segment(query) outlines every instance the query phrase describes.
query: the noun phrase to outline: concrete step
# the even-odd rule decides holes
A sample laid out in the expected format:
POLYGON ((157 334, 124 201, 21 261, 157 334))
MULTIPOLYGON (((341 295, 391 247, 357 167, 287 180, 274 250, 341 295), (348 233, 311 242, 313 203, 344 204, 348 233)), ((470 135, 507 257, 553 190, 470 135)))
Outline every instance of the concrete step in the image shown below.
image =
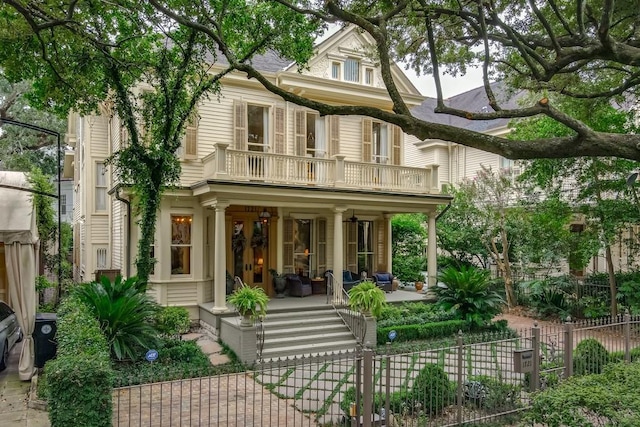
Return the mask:
POLYGON ((325 343, 330 344, 334 342, 349 340, 353 339, 353 335, 347 330, 327 333, 286 336, 272 337, 269 335, 265 335, 264 348, 273 348, 282 347, 294 344, 300 345, 325 343))
POLYGON ((354 338, 353 340, 345 340, 328 343, 318 343, 288 346, 286 347, 268 348, 263 349, 262 356, 262 360, 269 360, 294 356, 298 356, 319 355, 329 353, 334 353, 352 351, 355 349, 357 344, 354 338))
POLYGON ((349 331, 345 327, 344 323, 333 321, 330 323, 314 324, 303 327, 297 324, 289 324, 285 327, 277 328, 273 328, 269 325, 265 327, 265 336, 269 338, 296 336, 311 334, 331 333, 337 331, 349 331))
POLYGON ((343 325, 341 318, 334 313, 332 316, 314 316, 303 318, 279 318, 276 320, 265 319, 263 323, 265 327, 272 330, 279 329, 287 329, 295 325, 295 327, 313 327, 323 325, 334 324, 334 323, 343 325))

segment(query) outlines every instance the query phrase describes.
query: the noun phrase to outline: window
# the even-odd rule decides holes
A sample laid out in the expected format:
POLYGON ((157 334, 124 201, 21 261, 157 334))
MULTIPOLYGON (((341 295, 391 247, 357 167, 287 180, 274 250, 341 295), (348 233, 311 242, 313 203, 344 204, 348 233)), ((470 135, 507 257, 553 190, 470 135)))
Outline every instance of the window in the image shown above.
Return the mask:
POLYGON ((362 161, 368 163, 390 164, 397 165, 401 165, 401 155, 402 133, 399 127, 382 122, 378 122, 365 118, 362 123, 363 124, 362 135, 362 161))
POLYGON ((331 71, 333 80, 334 79, 340 79, 340 70, 341 64, 338 62, 332 62, 331 71))
POLYGON ((371 68, 367 68, 365 71, 365 84, 369 85, 373 85, 373 71, 371 68))
POLYGON ((358 273, 366 272, 368 277, 374 272, 373 268, 374 264, 374 252, 373 237, 374 225, 373 221, 358 221, 357 251, 358 273))
POLYGON ((95 212, 102 212, 106 211, 107 182, 106 179, 106 168, 104 163, 96 163, 96 172, 95 195, 95 212))
POLYGON ((197 158, 197 128, 199 117, 194 112, 185 124, 185 133, 182 139, 182 144, 178 149, 176 154, 180 157, 184 159, 193 159, 197 158))
POLYGON ((313 263, 312 262, 313 257, 312 240, 313 221, 305 219, 296 219, 293 223, 293 238, 294 260, 295 273, 308 277, 311 275, 313 263))
POLYGON ((97 248, 96 253, 96 268, 99 269, 106 269, 107 267, 107 249, 103 247, 99 248, 97 248))
POLYGON ((351 82, 360 82, 360 63, 358 60, 350 58, 346 58, 345 63, 344 80, 351 82))
POLYGON ((248 146, 248 151, 257 151, 262 152, 266 151, 266 147, 268 144, 268 128, 269 110, 267 107, 255 105, 247 105, 248 146))
POLYGON ((62 215, 66 215, 67 211, 66 206, 66 195, 62 194, 64 195, 60 195, 60 200, 61 210, 60 214, 62 215))
POLYGON ((388 163, 389 158, 388 141, 388 130, 386 125, 379 122, 372 122, 372 129, 373 147, 373 162, 377 163, 384 164, 388 163))
POLYGON ((171 215, 172 232, 171 255, 171 275, 190 274, 191 260, 191 234, 192 216, 186 215, 171 215))

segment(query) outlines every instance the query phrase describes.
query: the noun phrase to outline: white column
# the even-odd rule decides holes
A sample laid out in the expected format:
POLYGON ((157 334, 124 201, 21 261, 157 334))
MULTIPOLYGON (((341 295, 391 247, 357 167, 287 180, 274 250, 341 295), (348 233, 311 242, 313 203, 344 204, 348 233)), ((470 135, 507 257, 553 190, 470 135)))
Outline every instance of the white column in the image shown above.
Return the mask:
POLYGON ((335 302, 339 302, 341 300, 343 285, 343 277, 342 273, 344 265, 343 252, 343 214, 346 210, 346 207, 333 207, 334 215, 334 236, 333 273, 334 277, 333 284, 333 298, 335 302))
POLYGON ((283 211, 282 207, 277 207, 277 220, 276 243, 276 269, 279 273, 283 274, 283 268, 284 262, 283 257, 284 235, 284 218, 283 211))
POLYGON ((224 312, 228 310, 226 304, 226 244, 225 209, 229 206, 228 202, 217 201, 213 206, 215 210, 215 230, 214 251, 215 255, 214 270, 214 303, 213 312, 218 313, 224 312))
POLYGON ((386 254, 385 254, 387 270, 391 274, 393 270, 392 241, 392 227, 391 220, 393 216, 392 214, 384 214, 386 230, 386 254))
POLYGON ((428 212, 428 236, 427 259, 428 281, 428 287, 430 288, 437 285, 437 255, 436 232, 436 212, 428 212))

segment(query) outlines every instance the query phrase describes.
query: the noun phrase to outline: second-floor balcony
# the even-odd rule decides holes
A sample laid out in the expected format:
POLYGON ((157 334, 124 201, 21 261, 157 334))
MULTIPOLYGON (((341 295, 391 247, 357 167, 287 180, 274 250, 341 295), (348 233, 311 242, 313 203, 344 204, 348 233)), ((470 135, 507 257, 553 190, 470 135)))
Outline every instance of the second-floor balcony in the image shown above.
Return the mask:
POLYGON ((439 194, 438 181, 438 165, 430 165, 420 168, 384 164, 347 161, 344 155, 335 155, 332 159, 294 156, 255 151, 242 151, 229 149, 227 143, 217 143, 214 152, 203 159, 205 178, 238 181, 258 181, 291 185, 328 187, 348 189, 387 191, 420 194, 439 194))

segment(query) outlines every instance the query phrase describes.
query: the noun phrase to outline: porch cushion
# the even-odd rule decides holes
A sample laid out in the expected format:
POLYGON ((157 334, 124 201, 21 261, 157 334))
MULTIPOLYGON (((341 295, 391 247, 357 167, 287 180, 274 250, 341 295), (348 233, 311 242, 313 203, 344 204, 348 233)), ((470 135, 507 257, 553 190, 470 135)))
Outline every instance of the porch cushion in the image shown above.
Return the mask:
POLYGON ((393 275, 388 272, 378 272, 374 273, 372 277, 377 286, 384 290, 386 292, 392 292, 392 287, 393 275))

